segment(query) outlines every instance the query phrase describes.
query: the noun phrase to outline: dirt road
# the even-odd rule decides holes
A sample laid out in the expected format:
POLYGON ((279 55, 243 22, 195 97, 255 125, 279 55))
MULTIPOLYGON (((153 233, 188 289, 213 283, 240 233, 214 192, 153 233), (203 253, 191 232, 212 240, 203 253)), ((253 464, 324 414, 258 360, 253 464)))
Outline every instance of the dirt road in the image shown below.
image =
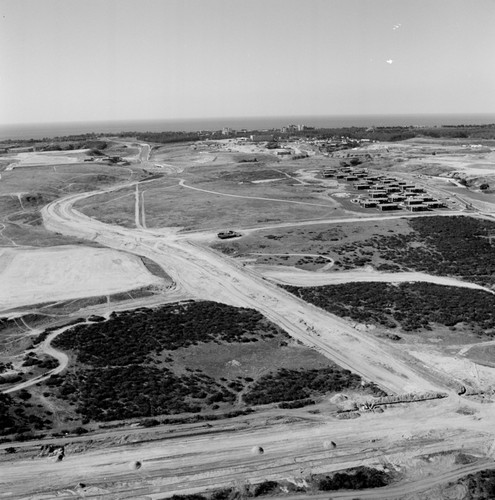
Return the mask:
POLYGON ((392 283, 411 282, 425 282, 447 286, 451 286, 482 290, 492 294, 495 293, 493 290, 479 285, 458 279, 440 276, 435 276, 419 272, 398 272, 394 273, 362 270, 356 271, 345 271, 329 273, 306 271, 301 269, 281 266, 269 265, 256 265, 251 267, 263 276, 272 280, 278 283, 290 285, 306 287, 355 282, 388 282, 392 283))
POLYGON ((70 358, 63 352, 54 349, 51 345, 52 340, 59 335, 73 326, 66 326, 51 333, 43 342, 40 349, 41 352, 54 358, 59 362, 59 366, 43 374, 18 384, 2 392, 6 394, 12 393, 31 386, 43 381, 54 375, 61 373, 67 366, 70 358))
POLYGON ((455 467, 448 472, 419 479, 404 486, 390 488, 390 495, 385 496, 388 489, 363 492, 373 498, 388 498, 401 492, 420 491, 464 474, 493 467, 494 461, 486 456, 486 443, 493 439, 485 430, 489 425, 491 409, 483 408, 475 420, 471 416, 456 414, 453 406, 442 401, 424 405, 416 404, 406 408, 388 410, 385 414, 365 414, 358 420, 339 421, 323 415, 309 419, 296 421, 251 422, 247 425, 237 418, 223 432, 197 435, 172 437, 163 431, 163 439, 134 443, 125 439, 125 430, 113 446, 91 447, 83 453, 67 453, 62 463, 46 457, 28 458, 1 463, 2 473, 0 484, 2 493, 9 498, 50 498, 73 498, 76 485, 81 482, 88 486, 102 488, 106 498, 141 498, 160 499, 175 494, 193 493, 209 489, 290 477, 300 479, 311 473, 315 474, 363 465, 411 467, 413 456, 440 454, 446 451, 461 448, 458 440, 462 440, 463 451, 485 457, 478 463, 455 467), (264 454, 253 454, 251 449, 256 446, 263 446, 264 454), (143 466, 136 471, 131 465, 139 461, 143 466), (332 440, 338 445, 335 449, 328 445, 332 440))
POLYGON ((97 241, 106 246, 149 257, 163 267, 176 283, 186 294, 200 299, 215 300, 236 306, 254 308, 287 331, 290 335, 315 348, 339 364, 373 381, 388 391, 399 393, 415 391, 444 390, 445 384, 442 378, 435 379, 433 369, 426 371, 420 364, 410 363, 400 351, 370 336, 357 332, 344 321, 302 301, 256 275, 230 259, 202 246, 177 237, 175 231, 135 229, 109 225, 85 216, 72 207, 75 202, 93 195, 93 193, 83 193, 70 196, 47 205, 42 211, 45 225, 48 229, 97 241))

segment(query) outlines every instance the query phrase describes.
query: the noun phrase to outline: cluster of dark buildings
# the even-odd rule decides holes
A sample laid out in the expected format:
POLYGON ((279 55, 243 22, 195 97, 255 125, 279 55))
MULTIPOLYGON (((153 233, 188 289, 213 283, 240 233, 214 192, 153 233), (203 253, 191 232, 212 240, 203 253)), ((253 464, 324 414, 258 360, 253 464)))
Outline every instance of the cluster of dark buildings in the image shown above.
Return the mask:
POLYGON ((322 172, 323 177, 328 178, 333 178, 351 183, 355 190, 365 192, 367 196, 360 196, 357 201, 363 208, 377 208, 382 211, 399 210, 404 207, 412 212, 426 211, 431 209, 444 208, 445 206, 442 202, 430 196, 424 188, 416 186, 415 184, 384 175, 370 174, 367 169, 352 167, 340 167, 338 168, 325 168, 322 172))

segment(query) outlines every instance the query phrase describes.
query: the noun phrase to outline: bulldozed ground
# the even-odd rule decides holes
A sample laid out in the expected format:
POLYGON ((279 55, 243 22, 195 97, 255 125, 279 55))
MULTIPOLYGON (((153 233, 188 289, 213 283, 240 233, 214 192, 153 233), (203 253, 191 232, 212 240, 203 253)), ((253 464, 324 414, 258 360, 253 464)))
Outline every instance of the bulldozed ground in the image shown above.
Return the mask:
POLYGON ((491 488, 494 449, 493 420, 493 255, 490 188, 479 188, 492 180, 492 149, 488 143, 480 150, 447 141, 421 141, 371 145, 325 157, 312 145, 297 145, 302 152, 297 159, 282 159, 260 145, 236 145, 234 140, 150 146, 128 137, 70 153, 75 163, 61 163, 67 152, 54 155, 23 154, 19 167, 2 171, 0 202, 5 209, 0 234, 8 252, 34 253, 32 247, 59 247, 43 249, 47 264, 37 270, 23 265, 23 281, 55 286, 60 295, 24 293, 27 298, 0 319, 0 390, 0 421, 5 429, 0 459, 7 474, 1 488, 14 498, 38 495, 42 498, 96 495, 119 498, 164 498, 177 494, 203 494, 206 499, 248 496, 287 495, 344 498, 360 496, 377 499, 452 494, 464 499, 470 490, 491 488), (359 207, 351 184, 321 177, 322 168, 335 167, 355 155, 362 155, 361 167, 386 172, 428 187, 436 197, 448 200, 448 208, 412 218, 407 211, 389 214, 359 207), (387 371, 405 387, 439 388, 435 391, 399 394, 381 404, 387 371), (73 208, 60 204, 61 225, 42 207, 72 193, 81 193, 73 208), (295 283, 287 294, 277 284, 279 275, 304 270, 304 287, 295 283), (52 253, 73 251, 74 272, 63 272, 52 253), (341 284, 312 287, 312 276, 337 276, 341 284), (78 272, 89 280, 98 275, 107 285, 100 290, 85 287, 78 272), (220 241, 215 234, 230 229, 242 233, 239 238, 220 241), (331 354, 339 351, 347 338, 341 364, 352 369, 343 369, 331 354), (370 357, 387 370, 365 369, 370 357), (120 289, 110 286, 113 270, 120 289), (54 280, 59 271, 70 281, 54 280), (33 470, 42 480, 34 484, 33 470))

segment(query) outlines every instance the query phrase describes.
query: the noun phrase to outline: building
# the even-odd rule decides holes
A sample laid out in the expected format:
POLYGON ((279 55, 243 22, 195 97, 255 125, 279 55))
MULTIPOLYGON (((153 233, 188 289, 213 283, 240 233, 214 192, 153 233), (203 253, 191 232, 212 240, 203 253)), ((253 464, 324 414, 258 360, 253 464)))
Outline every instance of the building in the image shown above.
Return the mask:
POLYGON ((428 207, 424 204, 418 204, 416 205, 408 205, 407 207, 409 211, 414 212, 427 211, 428 209, 428 207))
POLYGON ((322 172, 322 176, 326 178, 328 178, 335 177, 336 173, 336 171, 327 169, 329 170, 323 170, 322 172))
POLYGON ((398 210, 400 209, 397 203, 382 203, 378 205, 378 206, 381 211, 398 210))
POLYGON ((273 134, 261 134, 257 135, 250 135, 250 140, 253 142, 269 142, 273 141, 274 137, 273 134))
POLYGON ((445 206, 443 203, 437 200, 433 201, 425 201, 424 204, 427 208, 431 209, 438 208, 444 208, 445 206))
POLYGON ((420 198, 408 198, 410 199, 406 199, 405 202, 406 206, 418 206, 423 205, 423 200, 420 198))
POLYGON ((370 191, 369 194, 370 198, 374 198, 374 199, 378 198, 382 198, 385 197, 386 199, 386 194, 387 194, 385 190, 372 190, 374 191, 370 191))

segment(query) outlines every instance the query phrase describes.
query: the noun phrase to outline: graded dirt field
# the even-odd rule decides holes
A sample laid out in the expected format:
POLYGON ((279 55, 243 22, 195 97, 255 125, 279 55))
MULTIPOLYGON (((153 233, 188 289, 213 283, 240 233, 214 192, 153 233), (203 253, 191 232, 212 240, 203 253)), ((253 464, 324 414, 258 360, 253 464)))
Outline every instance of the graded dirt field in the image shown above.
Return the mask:
POLYGON ((150 285, 163 285, 164 281, 149 273, 140 259, 133 255, 102 248, 67 246, 61 246, 48 249, 4 249, 0 251, 0 279, 2 283, 0 290, 0 302, 2 311, 25 305, 69 299, 112 294, 150 285))
POLYGON ((86 148, 81 150, 61 151, 39 152, 24 152, 13 155, 7 155, 2 157, 3 159, 11 161, 10 165, 6 167, 6 170, 12 170, 16 168, 37 166, 62 164, 79 163, 87 156, 88 151, 86 148))

